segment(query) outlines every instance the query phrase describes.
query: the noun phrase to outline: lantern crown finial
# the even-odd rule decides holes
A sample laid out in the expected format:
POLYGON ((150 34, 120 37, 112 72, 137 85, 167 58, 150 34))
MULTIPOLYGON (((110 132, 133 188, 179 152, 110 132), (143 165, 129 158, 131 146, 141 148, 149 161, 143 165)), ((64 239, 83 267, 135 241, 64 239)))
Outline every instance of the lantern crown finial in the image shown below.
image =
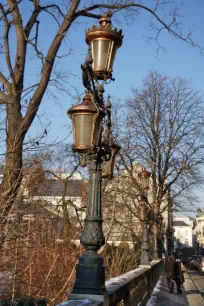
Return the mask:
POLYGON ((151 173, 143 166, 141 170, 138 174, 139 177, 150 177, 151 173))
POLYGON ((99 22, 101 26, 102 27, 106 27, 107 24, 110 24, 111 26, 111 21, 112 13, 110 10, 104 14, 100 19, 99 22))

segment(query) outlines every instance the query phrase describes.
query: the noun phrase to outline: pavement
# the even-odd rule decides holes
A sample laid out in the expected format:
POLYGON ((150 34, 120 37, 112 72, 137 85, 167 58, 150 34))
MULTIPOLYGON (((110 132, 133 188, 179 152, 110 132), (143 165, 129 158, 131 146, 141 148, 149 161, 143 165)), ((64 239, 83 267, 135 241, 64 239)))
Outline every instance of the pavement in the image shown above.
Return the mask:
MULTIPOLYGON (((148 306, 204 306, 204 300, 200 292, 198 287, 195 284, 191 274, 191 272, 188 272, 184 273, 185 280, 183 288, 183 294, 177 294, 176 287, 175 285, 174 288, 174 292, 169 294, 169 290, 167 286, 166 276, 165 272, 160 278, 152 294, 152 296, 150 300, 147 305, 148 306)), ((202 282, 202 286, 204 287, 204 276, 202 276, 203 278, 199 278, 201 284, 202 282)), ((198 278, 199 277, 198 272, 194 273, 194 278, 198 278)))

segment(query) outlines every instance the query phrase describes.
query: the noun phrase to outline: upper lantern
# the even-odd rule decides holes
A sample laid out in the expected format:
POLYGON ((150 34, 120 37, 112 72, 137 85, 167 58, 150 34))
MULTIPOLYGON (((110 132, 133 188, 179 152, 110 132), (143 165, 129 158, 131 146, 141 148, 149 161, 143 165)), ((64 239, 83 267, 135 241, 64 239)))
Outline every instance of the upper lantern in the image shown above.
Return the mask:
POLYGON ((122 30, 112 29, 111 23, 111 19, 112 13, 108 12, 99 20, 100 26, 98 27, 95 25, 92 26, 92 29, 88 29, 86 32, 86 42, 91 45, 92 56, 93 60, 92 68, 93 72, 95 78, 102 80, 107 79, 112 77, 113 65, 115 57, 117 50, 122 44, 123 37, 122 30))

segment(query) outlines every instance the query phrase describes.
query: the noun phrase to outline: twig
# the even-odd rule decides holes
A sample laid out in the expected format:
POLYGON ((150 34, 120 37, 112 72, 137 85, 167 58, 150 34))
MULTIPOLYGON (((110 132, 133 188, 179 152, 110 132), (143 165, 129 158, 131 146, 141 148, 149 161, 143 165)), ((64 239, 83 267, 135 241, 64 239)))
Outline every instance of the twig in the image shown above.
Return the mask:
POLYGON ((57 293, 55 297, 51 299, 51 302, 54 302, 57 298, 63 291, 67 285, 67 284, 70 280, 73 275, 74 271, 75 271, 75 267, 78 261, 78 258, 74 264, 74 266, 69 277, 65 283, 62 289, 57 293))
POLYGON ((41 288, 39 292, 39 294, 42 290, 48 279, 50 275, 57 260, 59 256, 59 254, 57 254, 51 267, 47 275, 41 288))

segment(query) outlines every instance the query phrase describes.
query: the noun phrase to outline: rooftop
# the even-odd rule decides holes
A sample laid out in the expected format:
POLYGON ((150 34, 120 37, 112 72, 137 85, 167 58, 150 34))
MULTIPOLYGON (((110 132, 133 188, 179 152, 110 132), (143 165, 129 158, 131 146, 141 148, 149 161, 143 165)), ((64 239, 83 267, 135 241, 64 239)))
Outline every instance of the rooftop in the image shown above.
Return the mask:
POLYGON ((179 227, 186 226, 188 227, 191 226, 183 221, 173 221, 173 226, 181 226, 179 227))
POLYGON ((62 196, 64 192, 65 188, 66 189, 65 196, 74 197, 82 197, 83 191, 84 193, 87 188, 87 182, 82 180, 69 180, 67 186, 64 185, 62 181, 58 180, 45 180, 41 186, 38 190, 38 195, 42 196, 55 197, 62 196))

